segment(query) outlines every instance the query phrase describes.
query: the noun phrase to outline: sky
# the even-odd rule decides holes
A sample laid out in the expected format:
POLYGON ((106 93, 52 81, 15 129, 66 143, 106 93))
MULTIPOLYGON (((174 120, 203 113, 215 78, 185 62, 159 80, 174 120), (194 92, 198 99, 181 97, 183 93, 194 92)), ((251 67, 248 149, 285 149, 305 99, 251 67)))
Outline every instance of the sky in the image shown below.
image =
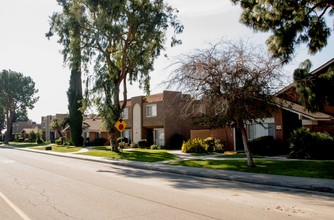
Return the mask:
MULTIPOLYGON (((48 40, 45 35, 49 28, 49 18, 53 12, 61 10, 55 0, 9 0, 0 2, 0 70, 9 69, 31 77, 36 84, 39 100, 33 109, 28 111, 28 117, 37 123, 41 123, 41 116, 52 115, 59 113, 68 113, 66 92, 68 88, 70 74, 68 66, 63 63, 63 57, 60 52, 62 48, 57 42, 57 36, 48 40)), ((167 0, 168 3, 179 10, 178 18, 184 26, 184 32, 178 37, 183 41, 182 45, 171 48, 166 44, 166 50, 163 54, 167 54, 168 58, 162 56, 157 59, 154 66, 155 70, 151 74, 151 94, 158 93, 166 89, 160 82, 168 79, 171 72, 170 65, 177 56, 188 53, 201 48, 208 48, 210 43, 214 43, 222 39, 231 40, 239 40, 246 39, 253 43, 265 46, 265 41, 269 34, 264 33, 256 33, 239 22, 241 11, 240 7, 234 5, 228 0, 167 0)), ((292 75, 292 71, 305 59, 310 59, 315 69, 334 57, 334 36, 332 36, 327 47, 314 56, 308 56, 306 46, 298 46, 295 57, 289 65, 285 67, 287 76, 292 75)), ((128 87, 128 97, 145 95, 143 91, 138 88, 138 83, 128 87)))

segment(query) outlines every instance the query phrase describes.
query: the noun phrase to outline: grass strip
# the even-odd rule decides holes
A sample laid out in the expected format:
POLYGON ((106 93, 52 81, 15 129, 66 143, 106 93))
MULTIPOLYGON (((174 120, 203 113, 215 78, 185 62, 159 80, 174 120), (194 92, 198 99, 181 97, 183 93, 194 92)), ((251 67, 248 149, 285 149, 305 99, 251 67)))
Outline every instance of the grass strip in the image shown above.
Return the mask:
POLYGON ((256 167, 254 168, 248 168, 246 160, 187 160, 183 161, 171 162, 169 164, 173 165, 177 165, 193 167, 204 168, 217 169, 256 173, 282 175, 304 177, 319 178, 330 179, 334 179, 334 161, 285 161, 267 160, 255 161, 256 167))
POLYGON ((107 147, 96 147, 88 152, 78 153, 84 155, 96 156, 115 159, 122 159, 134 161, 145 162, 154 162, 177 159, 177 157, 169 153, 165 150, 151 150, 141 149, 131 150, 129 151, 125 150, 122 152, 113 152, 107 147))

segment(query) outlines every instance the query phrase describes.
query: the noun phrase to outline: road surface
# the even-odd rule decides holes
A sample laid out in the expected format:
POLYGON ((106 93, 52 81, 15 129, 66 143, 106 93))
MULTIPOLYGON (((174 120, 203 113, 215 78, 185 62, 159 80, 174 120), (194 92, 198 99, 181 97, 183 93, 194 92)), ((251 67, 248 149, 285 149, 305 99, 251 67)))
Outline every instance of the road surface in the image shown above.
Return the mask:
POLYGON ((333 194, 317 194, 284 188, 266 186, 211 179, 198 178, 167 173, 116 166, 94 162, 73 159, 3 148, 0 147, 0 220, 23 220, 84 219, 160 219, 259 219, 334 219, 334 202, 332 198, 333 194))

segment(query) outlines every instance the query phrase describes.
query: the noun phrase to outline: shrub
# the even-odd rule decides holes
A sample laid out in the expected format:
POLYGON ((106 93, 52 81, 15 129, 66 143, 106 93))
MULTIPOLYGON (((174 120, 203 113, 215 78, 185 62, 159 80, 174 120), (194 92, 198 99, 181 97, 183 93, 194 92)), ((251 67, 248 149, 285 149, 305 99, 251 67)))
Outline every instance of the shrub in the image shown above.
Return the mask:
POLYGON ((145 139, 138 141, 138 147, 141 148, 147 148, 148 147, 148 143, 146 139, 145 139))
POLYGON ((153 150, 160 150, 161 148, 162 147, 156 144, 152 144, 154 145, 151 145, 150 149, 153 150))
POLYGON ((215 139, 215 141, 214 152, 221 153, 223 153, 225 150, 224 145, 221 140, 217 139, 215 139))
POLYGON ((29 133, 29 138, 31 142, 35 142, 37 137, 37 135, 32 129, 29 133))
POLYGON ((181 150, 185 153, 206 153, 207 151, 207 146, 204 142, 203 140, 199 139, 191 139, 186 142, 183 142, 181 150))
POLYGON ((37 144, 41 144, 45 141, 42 139, 42 131, 39 130, 36 134, 36 142, 37 144))
POLYGON ((290 151, 289 158, 308 159, 334 159, 334 144, 333 137, 327 133, 317 132, 310 132, 310 130, 306 128, 302 127, 295 130, 291 133, 289 141, 290 147, 290 151))
POLYGON ((138 148, 138 144, 134 143, 131 143, 130 146, 130 148, 138 148))
POLYGON ((276 143, 274 137, 270 136, 261 136, 263 137, 256 138, 249 142, 249 147, 252 154, 263 155, 275 155, 279 153, 277 148, 278 148, 276 143))
POLYGON ((209 137, 205 139, 204 138, 204 142, 207 152, 213 152, 215 147, 215 139, 213 137, 209 137))
POLYGON ((58 145, 63 145, 63 141, 62 138, 57 138, 59 139, 55 139, 55 143, 58 145))
POLYGON ((90 146, 104 146, 107 141, 105 138, 98 138, 94 139, 94 141, 89 143, 90 146))
POLYGON ((184 141, 184 137, 180 134, 176 133, 172 135, 169 140, 169 145, 168 147, 172 149, 181 149, 183 141, 184 141))
POLYGON ((123 142, 128 143, 128 138, 124 137, 121 137, 117 138, 117 141, 118 143, 123 142))

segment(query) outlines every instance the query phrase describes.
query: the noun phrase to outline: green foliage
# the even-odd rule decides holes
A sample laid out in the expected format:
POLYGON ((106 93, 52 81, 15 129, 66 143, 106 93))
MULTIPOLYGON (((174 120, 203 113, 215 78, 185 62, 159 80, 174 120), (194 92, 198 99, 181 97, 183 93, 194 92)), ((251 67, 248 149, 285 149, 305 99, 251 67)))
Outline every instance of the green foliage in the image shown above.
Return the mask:
POLYGON ((289 158, 310 159, 334 159, 334 144, 333 137, 327 133, 315 132, 310 132, 310 130, 306 128, 302 127, 293 131, 290 136, 289 142, 290 144, 290 150, 289 158))
POLYGON ((273 33, 266 41, 268 48, 273 55, 273 56, 282 59, 285 63, 291 60, 295 49, 295 45, 306 43, 310 54, 314 54, 318 52, 327 45, 327 40, 332 32, 331 28, 327 25, 325 17, 328 16, 333 16, 333 5, 331 0, 319 1, 310 0, 298 1, 271 1, 237 0, 230 0, 236 4, 240 3, 240 5, 243 10, 240 21, 249 27, 257 31, 273 33))
POLYGON ((36 134, 36 143, 38 144, 42 144, 44 141, 42 137, 42 132, 43 131, 39 130, 38 131, 36 134))
POLYGON ((137 143, 139 148, 142 148, 143 149, 148 147, 148 143, 146 139, 142 139, 144 140, 137 141, 139 142, 137 143))
POLYGON ((249 143, 249 147, 251 151, 252 154, 269 156, 270 155, 276 155, 280 153, 284 153, 278 148, 278 146, 273 136, 263 136, 258 138, 257 138, 250 141, 249 143))
POLYGON ((153 150, 160 150, 161 148, 162 147, 156 144, 154 144, 150 146, 150 149, 153 150))
POLYGON ((35 97, 35 95, 38 91, 35 87, 35 83, 31 77, 25 76, 21 73, 9 70, 2 70, 0 73, 0 108, 4 108, 0 113, 4 114, 8 120, 6 120, 6 127, 8 128, 5 139, 5 143, 9 144, 8 143, 11 137, 11 130, 15 115, 18 112, 26 112, 27 109, 31 109, 35 106, 33 105, 38 101, 38 97, 35 97))
POLYGON ((214 152, 221 153, 225 151, 224 148, 224 146, 221 141, 212 137, 209 137, 205 139, 204 140, 196 138, 197 139, 191 139, 186 142, 183 142, 183 144, 181 150, 182 152, 187 153, 210 153, 214 152))
POLYGON ((55 144, 60 145, 58 146, 63 145, 63 139, 61 138, 59 138, 55 140, 55 144))
POLYGON ((197 139, 191 139, 186 142, 183 143, 181 150, 184 153, 207 153, 207 146, 204 142, 203 140, 199 139, 195 138, 197 139))
POLYGON ((204 143, 206 146, 208 152, 213 152, 215 147, 215 138, 211 137, 206 137, 208 138, 204 139, 204 143))
POLYGON ((215 139, 214 142, 215 142, 214 147, 214 152, 221 153, 222 153, 226 150, 225 149, 224 145, 221 140, 217 139, 215 139))
POLYGON ((315 74, 311 74, 311 69, 312 65, 309 60, 305 60, 305 61, 301 63, 299 67, 294 72, 294 79, 297 83, 296 90, 299 96, 299 100, 302 104, 304 106, 310 111, 314 112, 318 111, 322 111, 327 103, 334 104, 334 94, 331 88, 334 88, 334 66, 332 66, 325 72, 319 75, 315 74))
POLYGON ((37 137, 36 133, 32 130, 29 132, 29 139, 31 142, 35 142, 37 137))
POLYGON ((117 138, 117 141, 118 143, 123 142, 128 143, 128 141, 129 143, 128 138, 124 137, 121 137, 117 138))
POLYGON ((134 143, 131 143, 130 146, 130 148, 138 148, 138 144, 134 143))

